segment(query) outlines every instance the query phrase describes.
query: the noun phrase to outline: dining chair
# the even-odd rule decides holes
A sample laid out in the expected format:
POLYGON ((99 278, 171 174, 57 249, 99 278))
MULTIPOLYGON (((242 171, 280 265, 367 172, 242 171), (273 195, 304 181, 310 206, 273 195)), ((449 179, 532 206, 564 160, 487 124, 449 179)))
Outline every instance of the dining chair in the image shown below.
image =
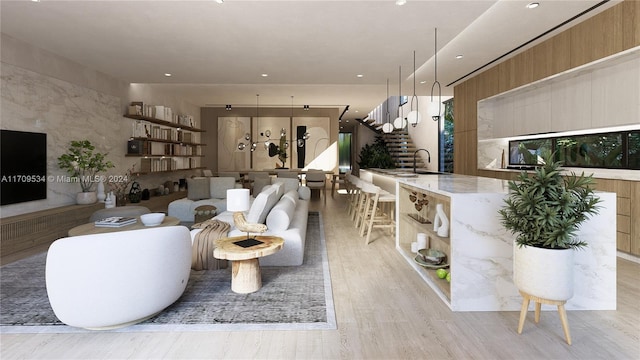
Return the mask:
POLYGON ((308 171, 305 176, 306 180, 306 186, 312 190, 316 189, 320 190, 321 195, 319 195, 324 197, 324 202, 326 205, 326 176, 324 172, 320 170, 316 171, 308 171))

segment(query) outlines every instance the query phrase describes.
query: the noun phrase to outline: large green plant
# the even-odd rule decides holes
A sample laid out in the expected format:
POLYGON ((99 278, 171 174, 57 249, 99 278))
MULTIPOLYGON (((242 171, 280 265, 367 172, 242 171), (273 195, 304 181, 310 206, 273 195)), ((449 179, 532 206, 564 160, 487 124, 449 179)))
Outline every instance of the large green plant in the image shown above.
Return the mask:
POLYGON ((70 147, 68 148, 68 152, 58 157, 58 165, 61 169, 65 170, 80 183, 82 192, 86 192, 90 191, 96 179, 96 174, 114 166, 111 161, 106 160, 106 154, 95 152, 95 147, 87 140, 71 141, 70 147))
POLYGON ((502 224, 516 236, 516 243, 520 246, 524 245, 542 248, 557 249, 581 248, 588 244, 576 238, 576 233, 580 225, 591 216, 598 213, 600 198, 594 194, 592 175, 585 177, 584 172, 579 176, 573 172, 566 176, 562 176, 560 171, 561 163, 554 161, 555 154, 548 152, 544 155, 544 165, 537 168, 530 177, 526 172, 521 172, 517 179, 509 182, 509 195, 505 200, 505 206, 499 210, 502 224))
POLYGON ((358 163, 361 168, 381 168, 386 169, 395 168, 395 163, 388 150, 382 137, 377 136, 373 144, 367 144, 361 149, 360 156, 360 160, 358 163))

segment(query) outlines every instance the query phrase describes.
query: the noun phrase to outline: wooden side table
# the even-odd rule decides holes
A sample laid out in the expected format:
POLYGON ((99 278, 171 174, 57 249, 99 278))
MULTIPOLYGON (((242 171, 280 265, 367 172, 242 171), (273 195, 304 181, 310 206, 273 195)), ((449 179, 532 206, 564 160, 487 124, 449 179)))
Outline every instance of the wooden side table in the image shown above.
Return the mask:
POLYGON ((571 338, 566 313, 564 306, 566 301, 544 299, 529 294, 522 291, 519 292, 523 296, 523 300, 518 327, 518 334, 522 333, 523 328, 529 304, 531 300, 535 302, 535 315, 534 319, 537 324, 540 318, 541 303, 552 305, 557 305, 565 337, 568 344, 571 345, 571 338))
POLYGON ((261 272, 259 264, 259 258, 265 256, 270 255, 282 249, 284 242, 283 238, 272 236, 256 236, 250 239, 255 239, 263 243, 247 247, 243 247, 234 243, 247 239, 246 235, 237 237, 223 238, 216 240, 216 247, 214 250, 214 257, 218 259, 232 260, 232 269, 231 290, 237 293, 251 293, 260 289, 262 285, 261 280, 261 272))

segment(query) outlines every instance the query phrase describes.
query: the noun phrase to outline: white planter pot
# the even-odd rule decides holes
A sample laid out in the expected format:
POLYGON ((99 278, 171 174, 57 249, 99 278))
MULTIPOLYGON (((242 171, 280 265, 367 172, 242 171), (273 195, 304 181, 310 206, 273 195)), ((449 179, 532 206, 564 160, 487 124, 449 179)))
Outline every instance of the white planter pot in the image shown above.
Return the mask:
POLYGON ((76 203, 79 204, 92 204, 96 202, 97 200, 97 196, 96 192, 81 192, 76 194, 76 203))
POLYGON ((514 243, 514 281, 517 288, 525 293, 545 299, 562 301, 570 299, 573 295, 573 257, 574 251, 571 249, 559 250, 561 249, 548 249, 526 246, 519 246, 514 243))

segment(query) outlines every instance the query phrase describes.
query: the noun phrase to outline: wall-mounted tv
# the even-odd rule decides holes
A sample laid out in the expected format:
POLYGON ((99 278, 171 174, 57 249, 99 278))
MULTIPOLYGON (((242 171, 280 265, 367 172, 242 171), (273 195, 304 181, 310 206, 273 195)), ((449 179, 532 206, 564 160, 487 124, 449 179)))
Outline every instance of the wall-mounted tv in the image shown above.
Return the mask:
POLYGON ((37 200, 46 199, 47 191, 46 175, 47 161, 47 138, 45 133, 26 132, 9 130, 0 130, 0 141, 0 205, 5 205, 37 200))
POLYGON ((530 140, 515 140, 509 141, 509 165, 513 166, 524 165, 534 166, 542 164, 542 156, 547 151, 551 151, 552 147, 552 139, 532 139, 530 140))

